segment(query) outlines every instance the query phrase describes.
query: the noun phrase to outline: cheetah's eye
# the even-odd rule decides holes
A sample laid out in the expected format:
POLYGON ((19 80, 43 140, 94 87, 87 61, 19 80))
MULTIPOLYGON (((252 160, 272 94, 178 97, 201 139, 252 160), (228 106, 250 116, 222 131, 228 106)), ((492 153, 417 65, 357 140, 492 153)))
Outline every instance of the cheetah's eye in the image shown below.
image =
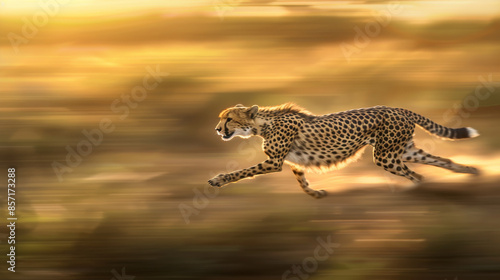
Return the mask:
POLYGON ((230 122, 232 119, 233 118, 227 118, 227 122, 230 122))

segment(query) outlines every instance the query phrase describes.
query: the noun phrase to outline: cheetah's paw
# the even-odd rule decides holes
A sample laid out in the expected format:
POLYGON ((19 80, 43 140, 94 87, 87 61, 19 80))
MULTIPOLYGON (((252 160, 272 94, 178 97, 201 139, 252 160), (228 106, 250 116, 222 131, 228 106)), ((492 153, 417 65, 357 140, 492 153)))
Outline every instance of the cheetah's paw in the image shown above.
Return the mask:
POLYGON ((209 180, 208 181, 209 184, 214 187, 221 187, 227 183, 226 177, 228 176, 225 174, 220 174, 209 180))

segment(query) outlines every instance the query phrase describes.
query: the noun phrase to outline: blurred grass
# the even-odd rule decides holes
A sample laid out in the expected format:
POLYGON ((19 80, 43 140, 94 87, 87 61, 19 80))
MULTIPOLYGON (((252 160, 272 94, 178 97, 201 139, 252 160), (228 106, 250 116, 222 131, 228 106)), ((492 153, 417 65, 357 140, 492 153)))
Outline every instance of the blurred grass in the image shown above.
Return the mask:
MULTIPOLYGON (((4 36, 1 47, 0 76, 0 163, 4 168, 16 166, 18 188, 17 273, 0 270, 0 279, 111 279, 113 269, 144 279, 280 279, 285 271, 314 254, 318 238, 329 236, 340 245, 309 279, 482 279, 500 279, 499 200, 500 132, 497 128, 500 112, 498 17, 488 3, 483 6, 488 15, 453 17, 414 16, 426 6, 422 2, 403 13, 348 62, 338 47, 342 43, 355 44, 355 27, 374 20, 369 5, 340 6, 342 12, 303 5, 285 8, 289 17, 255 16, 218 18, 197 10, 187 15, 163 8, 135 10, 100 18, 63 11, 15 55, 4 36), (481 168, 485 174, 477 179, 422 165, 414 168, 430 180, 418 190, 399 192, 408 182, 392 177, 371 163, 370 148, 359 161, 345 168, 325 175, 308 174, 312 188, 328 190, 330 197, 315 201, 302 192, 289 170, 227 186, 186 224, 178 206, 193 206, 194 190, 203 191, 212 175, 254 165, 265 158, 257 139, 223 142, 213 133, 219 111, 235 104, 275 105, 292 101, 318 114, 378 105, 408 108, 448 126, 452 117, 480 131, 481 138, 446 143, 417 130, 416 143, 433 147, 433 153, 481 168), (59 182, 51 166, 54 161, 64 163, 68 145, 74 148, 84 137, 81 130, 97 129, 101 119, 110 118, 116 127, 88 156, 59 182), (111 109, 111 104, 142 83, 148 65, 170 73, 123 121, 111 109), (491 95, 468 110, 465 102, 488 75, 492 75, 491 95)), ((22 30, 22 15, 2 13, 1 34, 22 30)), ((451 3, 441 4, 428 9, 431 15, 448 14, 451 3)), ((5 228, 0 233, 2 253, 6 251, 5 228)), ((252 1, 254 5, 268 6, 267 1, 252 1)), ((6 205, 5 196, 0 196, 0 205, 6 205)), ((6 180, 5 173, 0 172, 0 180, 6 180)))
MULTIPOLYGON (((496 216, 500 191, 497 183, 426 183, 419 189, 408 192, 392 192, 376 188, 336 192, 324 200, 314 200, 299 191, 298 186, 288 186, 290 192, 274 193, 260 186, 264 178, 223 189, 217 197, 210 199, 205 209, 200 209, 200 214, 191 216, 189 224, 185 224, 178 209, 180 203, 192 205, 192 189, 196 187, 203 191, 201 183, 197 186, 187 182, 174 188, 167 185, 169 176, 162 176, 137 184, 104 183, 94 194, 72 194, 80 200, 61 199, 66 195, 47 188, 30 191, 21 189, 18 234, 19 276, 29 280, 37 275, 50 275, 51 279, 99 279, 109 277, 110 269, 125 267, 128 274, 145 279, 185 278, 192 279, 224 279, 254 277, 262 279, 276 279, 293 264, 300 264, 304 258, 311 256, 317 245, 316 238, 330 235, 333 242, 341 244, 327 261, 321 262, 314 277, 320 279, 363 279, 370 277, 377 279, 400 279, 403 275, 412 279, 444 279, 457 275, 462 279, 495 279, 500 273, 498 262, 500 257, 498 231, 500 225, 496 216), (37 202, 31 197, 39 197, 38 193, 49 193, 62 200, 55 206, 43 201, 37 202), (254 190, 242 193, 241 188, 254 190), (172 193, 163 193, 167 189, 172 193)), ((77 183, 72 187, 76 189, 83 187, 84 183, 77 183)))
MULTIPOLYGON (((106 103, 70 105, 56 117, 52 114, 34 111, 31 118, 15 118, 19 111, 6 112, 3 117, 13 120, 5 126, 6 132, 2 138, 2 166, 15 166, 18 171, 18 274, 0 273, 6 279, 34 279, 42 276, 51 279, 108 279, 112 277, 111 270, 125 267, 127 274, 143 279, 277 279, 293 265, 312 255, 318 238, 331 235, 333 241, 341 245, 327 261, 319 263, 318 270, 311 277, 319 279, 455 279, 497 279, 500 274, 499 223, 495 216, 499 209, 498 168, 500 164, 498 131, 494 129, 499 116, 498 106, 483 104, 463 123, 476 128, 482 133, 481 138, 447 143, 418 131, 416 143, 435 143, 435 153, 449 157, 467 157, 461 161, 485 169, 484 177, 477 179, 430 167, 415 166, 416 170, 432 180, 420 189, 410 192, 391 192, 409 183, 393 178, 371 163, 371 150, 367 150, 361 160, 345 169, 322 175, 309 174, 312 187, 329 191, 332 195, 323 200, 315 200, 302 193, 289 170, 234 184, 225 188, 186 224, 179 209, 180 204, 193 206, 194 188, 203 191, 207 180, 215 174, 249 166, 265 158, 257 139, 222 142, 213 132, 219 110, 239 100, 239 95, 214 94, 200 102, 189 101, 193 106, 179 107, 177 103, 166 102, 153 94, 123 121, 108 113, 106 103), (103 142, 70 173, 64 174, 64 181, 59 183, 50 165, 54 161, 65 162, 66 145, 74 146, 83 139, 81 129, 95 129, 101 117, 111 117, 117 130, 104 136, 103 142)), ((330 110, 315 97, 302 96, 303 105, 320 104, 313 111, 325 113, 343 105, 333 105, 330 110)), ((417 111, 441 123, 444 108, 431 106, 417 111)), ((248 104, 262 104, 264 96, 257 94, 240 97, 248 104)), ((265 97, 277 104, 289 97, 277 94, 265 97)))

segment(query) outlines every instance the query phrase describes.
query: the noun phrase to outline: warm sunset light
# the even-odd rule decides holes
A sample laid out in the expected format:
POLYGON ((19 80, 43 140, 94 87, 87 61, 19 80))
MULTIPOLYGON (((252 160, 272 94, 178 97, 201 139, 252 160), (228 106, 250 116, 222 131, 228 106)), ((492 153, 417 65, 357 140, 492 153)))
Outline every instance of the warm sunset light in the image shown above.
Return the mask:
POLYGON ((500 188, 500 0, 377 1, 231 0, 0 0, 0 157, 2 164, 0 243, 0 279, 100 280, 185 279, 225 280, 250 279, 328 280, 399 279, 500 279, 500 188), (248 124, 227 114, 242 136, 249 138, 258 122, 259 108, 293 102, 317 115, 382 105, 408 109, 448 128, 472 127, 459 131, 469 139, 447 141, 443 131, 429 125, 427 134, 416 120, 394 129, 395 110, 374 122, 357 121, 379 133, 373 135, 338 118, 307 133, 305 124, 315 124, 316 118, 297 110, 305 120, 280 131, 281 118, 259 125, 268 136, 280 137, 271 148, 282 151, 280 164, 263 151, 263 138, 239 139, 218 116, 225 108, 247 108, 240 114, 251 119, 248 124), (365 152, 343 169, 343 160, 324 166, 311 164, 304 174, 288 166, 321 157, 324 163, 354 147, 361 149, 365 152), (262 171, 270 173, 235 182, 237 170, 243 170, 238 176, 251 177, 262 171), (374 160, 376 146, 389 152, 374 160), (357 128, 368 138, 350 139, 357 128), (317 137, 318 131, 328 128, 332 135, 317 137), (400 169, 402 160, 414 173, 400 169), (409 126, 417 124, 413 138, 409 126), (407 139, 414 139, 416 148, 408 144, 407 139), (331 139, 347 140, 334 145, 331 139), (398 153, 400 161, 389 158, 398 153))

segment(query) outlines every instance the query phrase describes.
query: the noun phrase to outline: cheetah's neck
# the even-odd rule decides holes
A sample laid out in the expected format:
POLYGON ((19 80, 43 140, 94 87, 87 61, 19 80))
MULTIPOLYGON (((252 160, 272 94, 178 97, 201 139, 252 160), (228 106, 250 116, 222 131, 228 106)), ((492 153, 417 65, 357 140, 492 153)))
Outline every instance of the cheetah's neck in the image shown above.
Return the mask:
POLYGON ((272 130, 272 117, 264 115, 259 114, 255 119, 255 126, 253 130, 254 134, 255 135, 259 136, 265 139, 268 139, 272 130))

